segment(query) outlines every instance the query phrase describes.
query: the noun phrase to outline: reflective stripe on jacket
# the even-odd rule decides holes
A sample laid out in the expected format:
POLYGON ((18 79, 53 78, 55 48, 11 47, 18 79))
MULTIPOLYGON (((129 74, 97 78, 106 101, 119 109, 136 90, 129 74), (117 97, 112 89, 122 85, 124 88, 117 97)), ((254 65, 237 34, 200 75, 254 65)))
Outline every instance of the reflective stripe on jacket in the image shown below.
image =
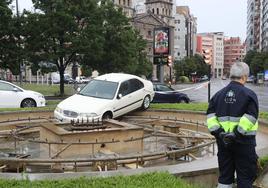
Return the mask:
POLYGON ((258 128, 258 100, 256 94, 251 90, 245 87, 241 84, 239 82, 231 81, 226 87, 216 93, 212 98, 209 105, 207 112, 207 125, 210 132, 214 131, 220 128, 223 128, 225 132, 232 132, 237 125, 237 130, 243 135, 247 136, 248 135, 250 136, 255 135, 258 128))

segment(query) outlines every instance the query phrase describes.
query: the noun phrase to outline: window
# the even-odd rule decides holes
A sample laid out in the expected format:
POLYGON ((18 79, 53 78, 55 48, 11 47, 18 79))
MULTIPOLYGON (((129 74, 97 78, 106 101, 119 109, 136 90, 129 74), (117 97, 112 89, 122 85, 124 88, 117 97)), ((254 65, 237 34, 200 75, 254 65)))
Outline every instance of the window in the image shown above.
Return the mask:
POLYGON ((159 14, 159 9, 157 7, 157 14, 159 14))
POLYGON ((130 86, 129 85, 129 81, 124 81, 126 82, 122 82, 120 86, 119 93, 117 94, 122 94, 122 96, 124 96, 130 93, 131 93, 130 86))
POLYGON ((152 12, 154 15, 154 9, 153 7, 152 12))
POLYGON ((148 36, 151 36, 152 34, 151 30, 148 31, 148 36))
POLYGON ((118 83, 117 82, 113 82, 101 80, 93 80, 86 85, 79 93, 80 95, 93 97, 97 98, 112 99, 114 98, 116 91, 118 87, 118 83))
POLYGON ((156 85, 154 89, 156 89, 156 91, 175 91, 173 89, 167 86, 163 85, 156 85))
POLYGON ((15 87, 7 83, 1 83, 0 81, 0 90, 3 91, 12 91, 15 87))
POLYGON ((144 84, 140 81, 137 79, 131 79, 130 81, 129 79, 130 87, 130 91, 131 93, 141 89, 144 87, 144 84))

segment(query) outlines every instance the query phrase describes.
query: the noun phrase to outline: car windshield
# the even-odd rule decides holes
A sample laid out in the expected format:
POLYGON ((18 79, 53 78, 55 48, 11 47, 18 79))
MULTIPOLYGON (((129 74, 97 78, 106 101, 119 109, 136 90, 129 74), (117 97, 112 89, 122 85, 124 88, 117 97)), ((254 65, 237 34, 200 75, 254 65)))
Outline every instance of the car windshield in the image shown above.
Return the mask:
POLYGON ((118 85, 118 83, 117 82, 113 82, 102 80, 93 80, 89 82, 78 94, 86 96, 94 97, 98 98, 109 99, 113 99, 115 95, 118 85))
POLYGON ((155 88, 156 91, 175 91, 173 89, 165 85, 156 85, 155 88))

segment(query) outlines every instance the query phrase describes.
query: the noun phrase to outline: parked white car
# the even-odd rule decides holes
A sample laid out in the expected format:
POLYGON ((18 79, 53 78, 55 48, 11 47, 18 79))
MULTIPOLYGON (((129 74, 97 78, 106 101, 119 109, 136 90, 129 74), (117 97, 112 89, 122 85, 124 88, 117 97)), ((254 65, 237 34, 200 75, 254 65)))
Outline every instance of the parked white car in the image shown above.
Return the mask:
POLYGON ((7 108, 34 107, 38 107, 45 106, 46 101, 45 100, 44 96, 40 93, 33 91, 29 90, 25 90, 16 85, 9 82, 0 80, 0 108, 7 108))
POLYGON ((97 77, 93 79, 78 93, 70 97, 59 103, 54 112, 55 118, 63 122, 69 122, 72 120, 80 120, 87 121, 100 120, 119 117, 129 112, 140 108, 145 109, 149 108, 151 102, 154 96, 153 86, 152 82, 133 75, 120 73, 110 73, 97 77))

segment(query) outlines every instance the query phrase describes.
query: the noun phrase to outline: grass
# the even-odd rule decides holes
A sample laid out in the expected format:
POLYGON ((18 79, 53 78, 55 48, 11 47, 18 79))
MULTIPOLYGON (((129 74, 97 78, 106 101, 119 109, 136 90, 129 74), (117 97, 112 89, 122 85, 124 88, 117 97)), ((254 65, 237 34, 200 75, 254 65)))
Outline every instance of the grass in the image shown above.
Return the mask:
POLYGON ((164 188, 162 187, 169 188, 202 188, 197 185, 192 185, 174 176, 167 173, 148 173, 146 174, 137 175, 129 176, 118 176, 103 178, 85 178, 85 177, 77 179, 55 180, 34 181, 24 180, 8 180, 0 179, 0 187, 3 188, 10 188, 8 187, 17 188, 56 188, 54 187, 61 188, 127 188, 164 188))
POLYGON ((207 107, 208 107, 208 103, 179 103, 180 104, 176 103, 166 103, 160 104, 154 103, 156 104, 151 104, 151 108, 156 109, 171 109, 182 110, 199 111, 206 111, 207 107))
POLYGON ((261 167, 263 168, 268 165, 268 156, 263 156, 265 157, 261 157, 259 160, 261 167))
MULTIPOLYGON (((60 94, 60 87, 59 85, 55 85, 37 84, 24 84, 23 83, 22 88, 28 90, 32 90, 40 93, 44 95, 45 96, 59 96, 60 94)), ((74 92, 73 85, 69 85, 65 84, 64 90, 65 95, 72 95, 74 92)))
MULTIPOLYGON (((205 112, 207 110, 208 104, 206 103, 187 103, 189 104, 184 103, 176 104, 178 103, 168 104, 158 104, 154 103, 153 105, 152 103, 150 108, 155 109, 169 109, 182 110, 197 111, 201 111, 205 112)), ((54 101, 49 100, 48 102, 47 100, 47 104, 45 107, 31 108, 0 108, 0 112, 9 111, 25 111, 32 110, 36 111, 40 110, 54 110, 57 105, 60 101, 61 100, 52 100, 54 101)), ((260 114, 259 118, 264 120, 267 121, 268 121, 268 112, 260 112, 260 114)))
MULTIPOLYGON (((151 108, 156 109, 171 109, 182 110, 199 111, 206 111, 208 107, 208 103, 187 103, 189 104, 183 103, 179 104, 173 103, 175 104, 151 104, 151 108)), ((268 112, 260 112, 259 117, 261 119, 268 121, 268 112)))

